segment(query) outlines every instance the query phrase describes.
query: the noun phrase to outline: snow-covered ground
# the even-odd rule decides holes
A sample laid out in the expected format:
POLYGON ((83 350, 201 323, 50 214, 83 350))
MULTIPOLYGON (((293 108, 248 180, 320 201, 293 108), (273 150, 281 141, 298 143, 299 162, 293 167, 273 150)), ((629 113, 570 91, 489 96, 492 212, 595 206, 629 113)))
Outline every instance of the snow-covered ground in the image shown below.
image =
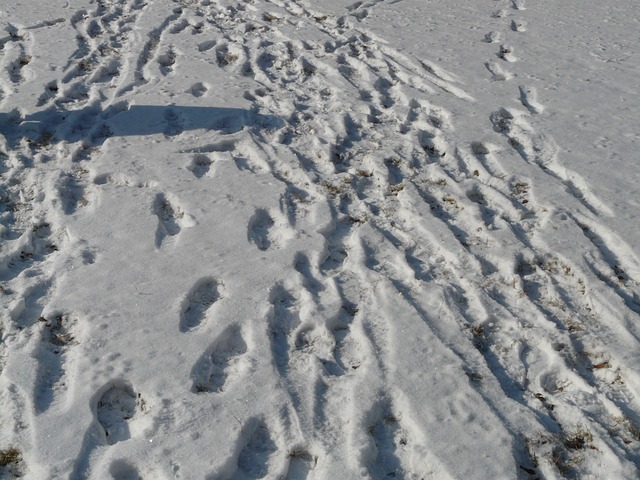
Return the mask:
POLYGON ((562 2, 555 0, 146 0, 13 1, 0 4, 0 338, 0 478, 55 479, 468 479, 639 478, 640 461, 640 10, 637 0, 562 2))

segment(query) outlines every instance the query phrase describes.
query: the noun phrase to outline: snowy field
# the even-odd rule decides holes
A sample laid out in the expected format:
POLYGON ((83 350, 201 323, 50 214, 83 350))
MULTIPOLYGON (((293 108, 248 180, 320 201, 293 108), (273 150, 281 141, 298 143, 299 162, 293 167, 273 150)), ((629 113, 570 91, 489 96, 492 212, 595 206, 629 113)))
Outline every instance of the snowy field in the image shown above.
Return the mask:
POLYGON ((324 0, 4 0, 0 10, 0 478, 156 480, 301 479, 638 479, 640 475, 640 7, 637 0, 324 0))

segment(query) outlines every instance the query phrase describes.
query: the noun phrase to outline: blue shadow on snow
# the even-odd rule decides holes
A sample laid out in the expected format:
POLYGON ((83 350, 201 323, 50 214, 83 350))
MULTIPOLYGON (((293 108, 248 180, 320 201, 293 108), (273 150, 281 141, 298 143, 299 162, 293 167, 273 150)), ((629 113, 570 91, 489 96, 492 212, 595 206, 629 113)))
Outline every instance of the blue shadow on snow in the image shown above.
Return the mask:
POLYGON ((57 108, 51 108, 30 114, 23 115, 16 110, 6 113, 0 112, 0 133, 7 141, 9 148, 14 148, 25 138, 30 145, 35 147, 63 141, 70 143, 83 140, 93 146, 99 146, 108 138, 122 136, 145 136, 163 134, 167 137, 175 136, 185 131, 201 129, 229 134, 235 133, 245 128, 274 130, 283 127, 285 123, 281 118, 271 115, 264 115, 246 109, 190 106, 131 105, 121 102, 103 110, 98 106, 89 106, 76 110, 64 110, 57 108))

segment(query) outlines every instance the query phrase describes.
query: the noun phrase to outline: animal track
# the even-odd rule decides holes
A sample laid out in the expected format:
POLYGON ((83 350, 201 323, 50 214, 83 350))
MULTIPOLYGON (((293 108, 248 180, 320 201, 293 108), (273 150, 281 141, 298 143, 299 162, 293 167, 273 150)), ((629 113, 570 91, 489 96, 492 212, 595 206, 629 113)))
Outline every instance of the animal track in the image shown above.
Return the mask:
POLYGON ((188 295, 183 306, 180 322, 180 332, 186 332, 199 326, 206 317, 207 312, 221 297, 222 284, 219 280, 212 278, 205 278, 197 282, 188 295))
POLYGON ((192 371, 193 381, 192 391, 196 393, 209 392, 222 392, 226 385, 229 377, 236 375, 241 371, 242 363, 242 356, 246 354, 247 350, 247 346, 240 330, 238 326, 234 325, 229 327, 222 333, 194 366, 192 371))
POLYGON ((106 441, 110 445, 129 439, 131 435, 129 427, 129 423, 136 413, 138 406, 138 399, 132 387, 125 383, 119 382, 111 385, 99 398, 96 405, 96 410, 98 421, 103 428, 106 436, 106 441))

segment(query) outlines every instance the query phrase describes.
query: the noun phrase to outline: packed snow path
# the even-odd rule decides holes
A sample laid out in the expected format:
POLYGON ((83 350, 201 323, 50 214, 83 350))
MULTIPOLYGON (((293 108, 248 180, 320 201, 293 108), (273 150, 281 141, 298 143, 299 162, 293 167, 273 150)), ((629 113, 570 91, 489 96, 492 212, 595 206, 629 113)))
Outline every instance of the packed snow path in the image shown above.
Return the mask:
MULTIPOLYGON (((638 199, 617 199, 594 187, 593 170, 578 168, 567 147, 581 131, 574 125, 556 128, 561 109, 546 104, 563 77, 544 67, 545 27, 563 11, 547 0, 417 1, 312 2, 305 0, 70 0, 61 6, 4 7, 0 56, 0 212, 1 216, 0 474, 3 478, 288 479, 637 478, 640 461, 640 271, 638 225, 619 227, 638 199), (395 29, 414 20, 426 22, 419 37, 395 29), (421 51, 412 41, 440 41, 439 49, 421 51), (436 28, 449 22, 458 28, 452 33, 436 28)), ((638 55, 638 34, 614 58, 593 59, 596 81, 600 64, 615 62, 620 78, 637 78, 624 61, 638 55)), ((620 130, 618 147, 602 132, 612 162, 638 146, 640 135, 620 130)), ((630 185, 640 176, 635 166, 619 176, 630 185)), ((602 14, 580 5, 585 22, 602 14)), ((606 14, 623 20, 624 5, 606 14)), ((554 42, 580 37, 578 29, 554 42)))

